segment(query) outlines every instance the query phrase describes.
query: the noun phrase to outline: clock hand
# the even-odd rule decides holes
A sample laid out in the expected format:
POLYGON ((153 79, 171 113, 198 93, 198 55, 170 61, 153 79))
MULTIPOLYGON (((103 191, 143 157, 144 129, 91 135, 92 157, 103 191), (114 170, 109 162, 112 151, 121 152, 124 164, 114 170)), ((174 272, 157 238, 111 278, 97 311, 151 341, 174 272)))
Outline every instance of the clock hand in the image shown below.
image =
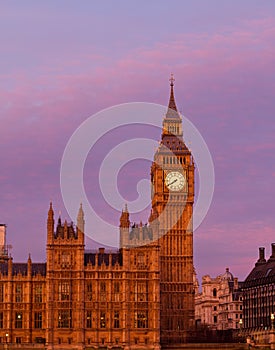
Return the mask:
POLYGON ((179 180, 177 179, 175 179, 175 180, 168 184, 166 185, 169 186, 173 184, 179 180))

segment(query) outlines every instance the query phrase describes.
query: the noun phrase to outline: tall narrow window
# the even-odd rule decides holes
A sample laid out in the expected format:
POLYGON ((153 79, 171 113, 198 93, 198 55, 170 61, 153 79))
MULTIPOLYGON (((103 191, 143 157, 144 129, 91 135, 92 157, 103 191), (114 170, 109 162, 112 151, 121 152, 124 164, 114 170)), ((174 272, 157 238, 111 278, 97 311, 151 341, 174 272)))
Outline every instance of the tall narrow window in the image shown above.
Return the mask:
POLYGON ((39 329, 43 328, 42 327, 42 312, 35 312, 34 315, 34 328, 39 329))
POLYGON ((93 283, 89 282, 88 281, 86 289, 87 295, 87 300, 90 301, 92 300, 92 284, 93 283))
POLYGON ((0 328, 3 328, 3 312, 0 312, 0 328))
POLYGON ((100 301, 106 301, 106 283, 104 282, 100 282, 100 301))
POLYGON ((15 317, 15 328, 22 328, 22 324, 23 320, 22 321, 23 317, 23 314, 20 312, 16 312, 15 317))
POLYGON ((18 302, 22 302, 23 296, 22 284, 16 284, 15 287, 15 301, 18 302))
POLYGON ((121 282, 114 282, 114 301, 119 301, 120 284, 120 283, 121 282))
POLYGON ((4 287, 3 283, 0 283, 0 302, 3 302, 4 300, 4 287))
POLYGON ((100 315, 100 328, 106 328, 106 316, 105 312, 101 312, 100 315))
POLYGON ((36 284, 34 290, 34 302, 37 303, 41 303, 42 301, 42 284, 36 284))
POLYGON ((86 313, 86 328, 92 328, 92 312, 91 310, 87 310, 86 313))
POLYGON ((119 319, 119 311, 114 311, 114 328, 120 328, 119 319))

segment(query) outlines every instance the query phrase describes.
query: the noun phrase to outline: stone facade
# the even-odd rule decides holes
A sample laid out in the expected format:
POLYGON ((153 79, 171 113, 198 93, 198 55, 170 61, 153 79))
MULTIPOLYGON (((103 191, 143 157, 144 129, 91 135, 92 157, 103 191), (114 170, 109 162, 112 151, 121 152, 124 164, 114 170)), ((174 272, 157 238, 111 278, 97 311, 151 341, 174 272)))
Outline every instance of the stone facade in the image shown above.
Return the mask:
POLYGON ((26 264, 14 263, 11 258, 0 263, 0 342, 5 343, 45 343, 46 349, 91 349, 103 347, 108 348, 141 349, 159 349, 161 345, 187 342, 194 325, 193 245, 193 233, 192 220, 194 196, 194 163, 191 153, 183 142, 182 120, 177 110, 173 92, 174 81, 171 77, 169 106, 163 121, 163 128, 160 145, 156 152, 151 169, 152 193, 152 209, 148 224, 131 224, 127 206, 122 211, 120 219, 120 248, 114 252, 107 252, 102 248, 95 252, 85 251, 84 234, 85 230, 84 213, 80 206, 76 226, 72 223, 62 222, 60 216, 55 224, 54 211, 51 203, 48 213, 47 226, 47 263, 33 263, 30 257, 26 264))
POLYGON ((229 272, 229 268, 225 270, 227 271, 222 275, 217 276, 216 278, 212 278, 208 275, 203 276, 202 281, 202 291, 199 293, 198 286, 198 282, 195 284, 197 285, 195 299, 195 317, 197 325, 204 325, 214 330, 223 330, 236 329, 242 327, 242 321, 240 321, 243 317, 243 305, 241 288, 242 283, 229 272))

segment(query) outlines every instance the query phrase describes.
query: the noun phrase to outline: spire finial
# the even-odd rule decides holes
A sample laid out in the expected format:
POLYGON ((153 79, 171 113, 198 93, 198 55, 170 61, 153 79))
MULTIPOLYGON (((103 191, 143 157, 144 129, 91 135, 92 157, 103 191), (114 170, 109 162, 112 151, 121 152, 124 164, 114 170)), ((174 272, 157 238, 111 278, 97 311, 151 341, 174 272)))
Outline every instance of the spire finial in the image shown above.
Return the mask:
POLYGON ((168 106, 167 117, 171 117, 173 118, 178 117, 178 113, 175 100, 174 93, 174 83, 175 79, 173 74, 171 72, 171 76, 169 80, 170 82, 170 88, 171 86, 170 93, 170 97, 168 106))
POLYGON ((170 84, 171 87, 175 85, 174 84, 175 79, 173 73, 171 73, 170 80, 169 78, 170 84))

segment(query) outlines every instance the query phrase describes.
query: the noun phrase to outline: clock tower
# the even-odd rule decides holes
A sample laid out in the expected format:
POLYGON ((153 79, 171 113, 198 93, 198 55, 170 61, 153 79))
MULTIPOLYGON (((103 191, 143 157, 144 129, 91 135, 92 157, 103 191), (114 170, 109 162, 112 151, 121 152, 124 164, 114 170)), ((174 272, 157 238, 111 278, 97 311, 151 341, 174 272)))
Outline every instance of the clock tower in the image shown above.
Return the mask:
POLYGON ((194 197, 194 164, 192 154, 183 141, 182 120, 176 105, 174 95, 174 79, 172 74, 170 81, 170 98, 167 112, 163 121, 163 127, 160 144, 155 154, 151 170, 152 192, 152 217, 158 217, 158 225, 160 253, 160 300, 161 304, 160 317, 160 335, 162 344, 173 344, 187 342, 194 324, 194 302, 193 279, 193 228, 192 221, 194 197))

